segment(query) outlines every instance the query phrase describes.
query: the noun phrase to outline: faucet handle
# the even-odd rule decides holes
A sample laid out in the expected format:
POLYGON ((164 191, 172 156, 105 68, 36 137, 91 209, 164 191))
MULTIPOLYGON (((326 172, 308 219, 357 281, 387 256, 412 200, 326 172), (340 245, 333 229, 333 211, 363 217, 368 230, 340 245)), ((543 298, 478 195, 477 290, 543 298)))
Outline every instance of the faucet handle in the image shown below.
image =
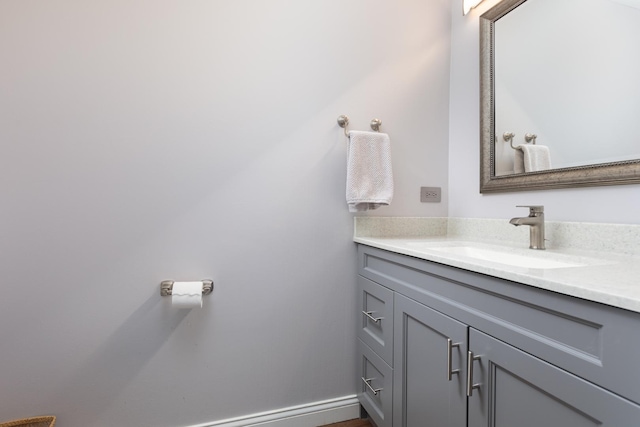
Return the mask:
POLYGON ((520 207, 529 208, 530 212, 530 215, 534 216, 536 214, 543 214, 544 212, 544 206, 542 205, 518 205, 515 207, 520 207))

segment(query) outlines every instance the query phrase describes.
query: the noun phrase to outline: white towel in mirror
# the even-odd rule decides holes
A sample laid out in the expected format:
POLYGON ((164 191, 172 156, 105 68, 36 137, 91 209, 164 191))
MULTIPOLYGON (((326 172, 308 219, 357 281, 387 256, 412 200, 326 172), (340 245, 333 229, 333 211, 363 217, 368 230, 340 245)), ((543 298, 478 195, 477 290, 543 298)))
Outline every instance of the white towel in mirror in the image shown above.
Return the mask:
POLYGON ((551 169, 550 151, 548 147, 543 145, 524 144, 518 146, 515 152, 514 161, 514 173, 520 173, 542 171, 551 169))
POLYGON ((522 150, 517 147, 516 148, 514 154, 514 174, 520 174, 525 172, 524 165, 524 154, 523 150, 522 150))
POLYGON ((389 137, 386 133, 358 131, 349 131, 349 140, 347 167, 346 198, 350 213, 364 211, 377 208, 391 203, 393 196, 393 180, 390 141, 389 137))

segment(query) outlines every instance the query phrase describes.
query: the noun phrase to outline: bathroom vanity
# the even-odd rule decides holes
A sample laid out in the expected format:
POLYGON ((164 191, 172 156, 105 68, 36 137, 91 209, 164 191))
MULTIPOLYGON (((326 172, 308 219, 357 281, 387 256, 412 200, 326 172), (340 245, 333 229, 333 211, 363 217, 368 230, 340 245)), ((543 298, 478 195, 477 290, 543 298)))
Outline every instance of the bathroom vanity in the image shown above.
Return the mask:
MULTIPOLYGON (((634 298, 619 298, 623 308, 608 304, 606 286, 600 297, 577 286, 574 296, 564 288, 562 293, 544 288, 545 272, 554 281, 556 277, 570 278, 572 268, 562 265, 531 270, 514 267, 499 275, 490 272, 501 270, 490 262, 478 262, 476 270, 464 268, 465 258, 445 255, 421 255, 415 244, 403 254, 402 246, 388 248, 385 239, 358 239, 358 310, 362 313, 358 325, 358 394, 361 404, 378 427, 423 426, 454 427, 475 426, 525 427, 552 426, 574 427, 592 425, 619 427, 638 425, 640 419, 640 370, 635 366, 640 358, 640 313, 634 309, 634 298), (536 270, 530 285, 516 279, 519 271, 530 272, 536 270)), ((588 265, 581 269, 598 284, 598 273, 616 266, 588 265)), ((439 246, 460 247, 446 242, 439 246)))

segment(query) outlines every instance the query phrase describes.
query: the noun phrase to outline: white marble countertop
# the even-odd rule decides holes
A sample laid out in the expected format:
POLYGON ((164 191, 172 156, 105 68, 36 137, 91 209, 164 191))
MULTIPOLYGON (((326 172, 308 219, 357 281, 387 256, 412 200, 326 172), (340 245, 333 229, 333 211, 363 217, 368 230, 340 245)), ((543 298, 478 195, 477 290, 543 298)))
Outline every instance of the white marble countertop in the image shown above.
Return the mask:
POLYGON ((592 250, 586 251, 567 248, 548 249, 544 251, 532 250, 518 242, 492 242, 473 240, 460 236, 443 235, 423 237, 389 237, 359 236, 357 232, 354 237, 354 242, 390 251, 528 285, 640 313, 640 256, 592 250), (569 262, 579 262, 581 266, 554 268, 529 268, 521 266, 505 264, 495 260, 485 260, 448 250, 447 248, 461 246, 476 248, 481 251, 495 251, 505 253, 504 259, 528 257, 569 262))

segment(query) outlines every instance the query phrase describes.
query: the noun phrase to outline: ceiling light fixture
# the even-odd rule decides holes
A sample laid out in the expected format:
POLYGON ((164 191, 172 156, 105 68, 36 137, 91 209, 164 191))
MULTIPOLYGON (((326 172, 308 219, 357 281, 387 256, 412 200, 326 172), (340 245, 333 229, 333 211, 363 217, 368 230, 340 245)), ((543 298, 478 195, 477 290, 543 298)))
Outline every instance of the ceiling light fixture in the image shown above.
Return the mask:
POLYGON ((467 15, 470 11, 470 10, 474 8, 484 0, 463 0, 463 15, 467 15))

